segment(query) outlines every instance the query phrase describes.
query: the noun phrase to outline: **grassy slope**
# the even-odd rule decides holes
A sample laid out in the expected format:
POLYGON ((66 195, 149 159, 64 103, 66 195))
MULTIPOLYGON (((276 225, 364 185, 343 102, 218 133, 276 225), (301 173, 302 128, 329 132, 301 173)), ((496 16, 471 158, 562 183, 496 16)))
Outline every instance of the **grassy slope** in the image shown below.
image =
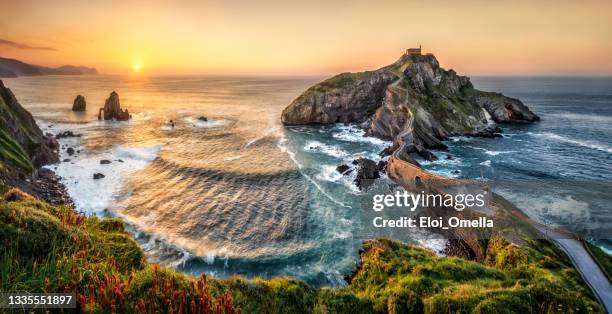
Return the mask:
POLYGON ((533 243, 520 248, 501 240, 489 246, 490 267, 456 258, 438 257, 424 249, 385 240, 370 241, 365 244, 361 267, 348 287, 341 289, 316 289, 298 280, 285 278, 247 280, 239 277, 220 280, 204 277, 196 278, 146 263, 143 252, 124 230, 120 220, 80 216, 67 208, 51 206, 36 200, 27 198, 17 202, 0 201, 0 290, 40 292, 77 291, 80 308, 93 312, 181 312, 193 312, 192 307, 231 313, 238 307, 245 313, 360 313, 461 312, 497 313, 502 309, 523 310, 529 312, 555 311, 570 312, 600 312, 568 261, 545 242, 533 243))
POLYGON ((589 253, 599 265, 605 275, 610 282, 612 282, 612 257, 606 253, 600 248, 584 240, 585 247, 589 253))

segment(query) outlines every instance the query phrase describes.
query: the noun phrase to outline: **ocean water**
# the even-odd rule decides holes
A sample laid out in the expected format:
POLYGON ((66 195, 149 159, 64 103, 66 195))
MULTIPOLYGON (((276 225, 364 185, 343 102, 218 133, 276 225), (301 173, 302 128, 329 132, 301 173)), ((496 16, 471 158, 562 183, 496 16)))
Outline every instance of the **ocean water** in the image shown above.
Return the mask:
MULTIPOLYGON (((280 123, 281 110, 304 90, 323 78, 209 77, 190 76, 145 78, 110 76, 62 77, 61 76, 6 78, 5 83, 47 132, 58 133, 69 129, 82 137, 61 139, 63 163, 51 166, 63 179, 79 210, 91 215, 121 217, 144 249, 148 259, 191 274, 204 272, 218 276, 241 275, 251 277, 294 276, 316 285, 343 286, 343 277, 355 267, 362 238, 358 233, 362 196, 352 183, 353 177, 340 175, 334 168, 361 156, 379 160, 378 152, 390 143, 364 136, 361 130, 349 125, 283 127, 280 123), (112 90, 118 91, 123 107, 127 107, 134 117, 130 122, 97 122, 97 111, 112 90), (86 113, 74 113, 69 109, 76 94, 85 95, 88 107, 86 113), (92 180, 93 173, 104 173, 104 179, 92 180), (70 157, 65 150, 71 146, 78 152, 70 157), (101 164, 99 160, 110 160, 111 164, 101 164), (208 121, 197 120, 201 116, 207 117, 208 121)), ((504 139, 456 138, 448 142, 449 152, 435 152, 442 158, 437 162, 423 164, 430 170, 448 175, 469 178, 485 177, 501 193, 513 201, 534 218, 597 236, 610 225, 610 194, 591 187, 596 183, 603 187, 611 178, 612 87, 608 79, 484 78, 474 78, 474 83, 479 88, 498 91, 520 98, 542 117, 542 121, 532 125, 504 126, 504 139), (445 154, 451 154, 455 159, 446 161, 445 154)), ((414 239, 439 251, 445 242, 414 239)), ((610 248, 604 239, 596 244, 610 248)))
POLYGON ((194 275, 204 272, 218 276, 242 275, 251 277, 294 276, 316 285, 344 285, 343 277, 355 267, 362 240, 354 231, 359 225, 360 196, 349 177, 341 177, 334 169, 340 163, 347 163, 360 156, 378 158, 376 154, 389 144, 374 138, 363 138, 362 131, 350 126, 283 128, 280 123, 281 110, 304 90, 322 78, 159 77, 155 78, 138 78, 107 76, 64 77, 47 76, 9 79, 4 82, 16 95, 21 104, 31 111, 44 131, 56 134, 69 130, 82 136, 60 140, 62 163, 51 166, 62 178, 79 211, 92 215, 121 217, 145 250, 148 259, 194 275), (118 92, 122 106, 128 108, 134 119, 127 122, 97 121, 98 109, 113 90, 118 92), (85 95, 88 109, 84 114, 71 112, 72 101, 77 94, 85 95), (104 173, 104 179, 93 180, 93 173, 104 173), (71 157, 66 150, 71 146, 78 152, 71 157), (100 160, 110 160, 111 164, 101 164, 100 160), (199 121, 200 116, 208 117, 208 121, 199 121))
POLYGON ((493 188, 511 201, 531 217, 545 224, 570 230, 592 241, 612 254, 612 189, 612 78, 515 77, 476 77, 471 80, 476 87, 483 90, 501 92, 508 96, 519 98, 541 117, 541 121, 533 124, 517 125, 502 125, 504 138, 491 139, 458 137, 448 141, 449 152, 435 152, 441 159, 432 163, 423 163, 426 169, 449 176, 471 179, 483 178, 489 181, 493 188), (449 154, 453 156, 452 161, 445 158, 449 154))

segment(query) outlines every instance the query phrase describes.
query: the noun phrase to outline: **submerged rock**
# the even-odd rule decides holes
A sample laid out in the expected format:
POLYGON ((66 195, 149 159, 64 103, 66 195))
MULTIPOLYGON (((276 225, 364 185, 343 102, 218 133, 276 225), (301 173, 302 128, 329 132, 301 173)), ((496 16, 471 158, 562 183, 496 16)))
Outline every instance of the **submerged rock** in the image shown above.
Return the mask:
POLYGON ((75 152, 74 148, 70 147, 69 146, 66 150, 68 154, 68 155, 72 156, 75 152))
POLYGON ((96 180, 101 179, 105 177, 105 175, 101 173, 94 173, 93 175, 93 179, 96 180))
POLYGON ((112 162, 109 160, 102 159, 104 160, 100 160, 100 164, 109 164, 112 162))
POLYGON ((86 109, 86 102, 84 96, 80 95, 77 95, 73 102, 72 111, 85 111, 86 109))
POLYGON ((114 120, 121 121, 130 120, 131 116, 126 108, 124 111, 121 107, 118 94, 114 90, 110 95, 108 99, 107 99, 103 108, 100 108, 98 118, 100 120, 104 119, 105 120, 114 120))

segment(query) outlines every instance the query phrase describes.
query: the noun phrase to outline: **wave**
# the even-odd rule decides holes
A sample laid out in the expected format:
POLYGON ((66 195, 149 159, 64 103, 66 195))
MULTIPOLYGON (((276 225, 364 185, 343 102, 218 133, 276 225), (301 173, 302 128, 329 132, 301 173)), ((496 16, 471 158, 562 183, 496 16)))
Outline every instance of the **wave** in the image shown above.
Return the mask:
POLYGON ((187 117, 182 120, 187 124, 192 127, 201 128, 210 128, 223 126, 228 124, 230 122, 229 121, 221 119, 217 119, 209 118, 205 121, 199 120, 199 118, 193 117, 187 117))
POLYGON ((290 150, 286 145, 287 140, 284 134, 279 139, 277 146, 282 152, 287 153, 291 160, 296 164, 301 175, 314 185, 318 190, 330 200, 338 205, 347 208, 351 208, 349 206, 340 201, 339 201, 330 195, 313 179, 302 171, 303 165, 298 162, 296 158, 295 153, 290 150))
POLYGON ((528 132, 529 135, 536 137, 554 140, 560 142, 562 142, 588 148, 605 152, 612 153, 612 146, 607 145, 599 142, 587 140, 580 140, 574 139, 549 132, 545 133, 534 133, 528 132))
POLYGON ((326 144, 316 141, 309 141, 304 147, 304 151, 310 151, 319 152, 331 156, 331 157, 342 158, 349 156, 349 153, 336 146, 326 144))
POLYGON ((581 114, 569 112, 563 112, 559 113, 555 113, 549 114, 547 116, 577 121, 585 121, 603 123, 609 124, 612 123, 612 116, 601 115, 589 114, 581 114))
POLYGON ((74 201, 76 209, 87 214, 103 214, 117 197, 126 178, 135 172, 143 169, 151 163, 157 156, 162 146, 157 144, 145 147, 126 147, 120 146, 104 153, 93 155, 78 155, 68 156, 64 149, 60 154, 61 159, 70 159, 70 161, 46 167, 54 170, 60 177, 62 182, 66 187, 68 193, 74 201), (104 178, 95 180, 92 178, 95 173, 104 174, 104 178), (108 160, 109 164, 101 164, 101 160, 108 160))
POLYGON ((391 145, 391 141, 385 141, 381 139, 374 137, 365 135, 365 131, 355 126, 351 125, 345 125, 341 124, 335 126, 339 131, 332 134, 333 138, 343 141, 354 142, 365 142, 373 144, 379 146, 386 146, 391 145))
POLYGON ((494 151, 488 150, 484 148, 472 146, 466 146, 469 148, 482 151, 486 154, 490 156, 496 156, 502 154, 507 154, 519 152, 514 150, 504 151, 494 151))

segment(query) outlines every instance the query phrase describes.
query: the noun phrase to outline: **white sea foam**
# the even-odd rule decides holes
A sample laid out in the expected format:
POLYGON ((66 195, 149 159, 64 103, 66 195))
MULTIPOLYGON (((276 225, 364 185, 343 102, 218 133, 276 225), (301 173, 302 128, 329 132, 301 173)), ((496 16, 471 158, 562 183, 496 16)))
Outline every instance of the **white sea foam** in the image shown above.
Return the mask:
POLYGON ((187 117, 182 120, 190 127, 203 128, 210 128, 223 126, 228 124, 229 122, 227 120, 219 119, 208 118, 207 121, 204 121, 200 120, 196 117, 187 117))
POLYGON ((593 149, 598 150, 609 153, 612 153, 612 147, 608 145, 594 141, 586 140, 578 140, 562 136, 557 134, 551 133, 534 133, 528 132, 527 134, 537 137, 549 139, 557 141, 571 144, 579 146, 593 149))
POLYGON ((478 164, 489 167, 491 166, 491 160, 488 160, 484 161, 478 164))
POLYGON ((417 242, 421 245, 432 250, 433 251, 439 256, 443 256, 444 254, 443 252, 446 247, 448 240, 444 239, 434 238, 431 238, 427 239, 417 239, 417 242))
POLYGON ((391 141, 385 141, 378 138, 369 136, 365 136, 365 131, 359 128, 352 125, 337 125, 336 128, 339 129, 339 132, 334 132, 332 135, 334 138, 342 141, 355 142, 365 142, 373 144, 379 146, 384 146, 391 145, 391 141))
POLYGON ((295 153, 290 150, 286 145, 287 140, 284 134, 279 137, 279 142, 278 140, 277 146, 282 152, 287 153, 292 161, 296 164, 301 175, 303 176, 310 182, 322 193, 330 200, 338 205, 343 207, 350 208, 350 207, 346 205, 342 202, 337 200, 326 192, 316 181, 302 171, 303 166, 298 162, 296 158, 295 153))
POLYGON ((564 225, 579 225, 588 226, 590 221, 590 213, 589 204, 575 199, 571 196, 540 195, 536 197, 531 197, 521 196, 523 197, 512 199, 519 207, 531 212, 540 217, 544 218, 555 217, 560 220, 562 220, 564 225))
POLYGON ((337 171, 335 166, 331 165, 325 165, 321 167, 321 172, 315 177, 318 179, 323 181, 336 182, 341 179, 343 175, 337 171))
POLYGON ((47 166, 54 170, 61 178, 75 204, 77 210, 90 214, 100 214, 112 204, 127 177, 135 172, 143 169, 155 159, 161 149, 161 145, 152 145, 145 147, 124 147, 120 146, 101 154, 93 155, 68 156, 63 150, 61 158, 71 158, 71 162, 63 162, 56 166, 47 166), (101 179, 93 180, 93 173, 102 173, 105 177, 101 179), (111 164, 99 164, 102 159, 111 161, 111 164))
POLYGON ((345 151, 338 147, 326 144, 316 141, 309 141, 304 147, 304 151, 319 152, 333 157, 342 158, 350 155, 345 151))
POLYGON ((519 152, 514 150, 504 151, 491 151, 484 148, 472 146, 468 146, 468 147, 476 150, 480 150, 484 152, 486 154, 492 156, 496 156, 502 154, 509 154, 519 152))

